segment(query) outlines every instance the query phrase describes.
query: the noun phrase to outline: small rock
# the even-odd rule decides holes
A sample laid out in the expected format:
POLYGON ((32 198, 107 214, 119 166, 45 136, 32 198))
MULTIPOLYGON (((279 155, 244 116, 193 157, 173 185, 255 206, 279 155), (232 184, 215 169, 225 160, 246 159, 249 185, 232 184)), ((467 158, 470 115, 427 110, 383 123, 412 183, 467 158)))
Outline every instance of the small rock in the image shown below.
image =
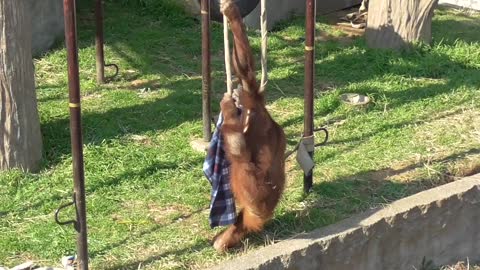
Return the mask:
POLYGON ((191 147, 196 151, 205 153, 208 150, 209 142, 206 142, 202 139, 195 139, 190 142, 191 147))

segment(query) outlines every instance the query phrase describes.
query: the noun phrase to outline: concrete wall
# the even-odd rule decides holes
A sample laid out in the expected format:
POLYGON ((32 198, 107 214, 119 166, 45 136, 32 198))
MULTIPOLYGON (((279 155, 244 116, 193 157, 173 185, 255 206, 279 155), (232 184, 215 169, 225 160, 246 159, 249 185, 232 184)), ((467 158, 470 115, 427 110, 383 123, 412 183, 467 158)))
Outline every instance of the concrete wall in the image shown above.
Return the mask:
POLYGON ((480 174, 460 180, 399 200, 384 208, 367 212, 351 218, 337 224, 272 245, 220 265, 212 269, 258 269, 273 270, 277 269, 308 270, 328 269, 343 270, 391 270, 422 269, 421 264, 424 257, 438 266, 452 264, 468 258, 472 264, 480 261, 480 174))
MULTIPOLYGON (((267 26, 269 30, 278 22, 289 18, 295 14, 305 14, 305 0, 267 0, 267 8, 268 24, 267 26)), ((326 14, 335 11, 353 6, 361 3, 361 0, 331 0, 327 1, 323 0, 317 0, 317 14, 326 14)), ((258 5, 256 9, 249 15, 245 17, 245 24, 250 27, 258 29, 260 28, 260 5, 258 5)))
MULTIPOLYGON (((63 7, 63 0, 27 0, 29 4, 29 9, 31 13, 33 34, 32 39, 32 50, 34 57, 45 52, 53 46, 56 40, 63 38, 64 32, 63 7)), ((19 1, 21 0, 14 0, 19 1)))
POLYGON ((471 9, 478 10, 480 11, 480 0, 440 0, 439 3, 440 4, 445 4, 450 5, 467 8, 471 9))
MULTIPOLYGON (((305 10, 305 0, 267 0, 268 29, 271 29, 274 25, 280 21, 288 19, 295 14, 304 14, 305 10)), ((362 0, 317 0, 317 14, 326 14, 338 10, 360 4, 362 0)), ((260 4, 252 11, 250 15, 246 16, 244 21, 247 26, 257 29, 260 29, 260 4)), ((200 11, 197 0, 183 0, 180 2, 185 5, 187 10, 193 14, 198 15, 200 11)))

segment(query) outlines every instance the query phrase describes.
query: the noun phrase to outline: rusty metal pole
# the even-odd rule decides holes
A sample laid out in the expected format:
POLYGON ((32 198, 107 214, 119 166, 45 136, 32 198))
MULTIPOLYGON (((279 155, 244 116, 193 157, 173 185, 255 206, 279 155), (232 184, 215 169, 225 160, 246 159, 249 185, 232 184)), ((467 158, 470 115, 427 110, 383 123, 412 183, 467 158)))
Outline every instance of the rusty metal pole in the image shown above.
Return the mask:
POLYGON ((70 126, 72 154, 73 160, 74 192, 74 202, 76 206, 76 211, 77 219, 75 223, 75 228, 77 232, 77 257, 78 269, 84 270, 88 270, 88 256, 87 233, 85 187, 84 170, 82 133, 81 120, 80 93, 79 68, 78 61, 78 48, 77 41, 75 0, 64 0, 65 37, 67 50, 68 76, 69 92, 70 126))
POLYGON ((104 48, 104 27, 103 23, 104 17, 104 13, 103 0, 95 0, 95 10, 96 32, 96 40, 95 38, 96 46, 96 60, 97 82, 99 85, 105 83, 105 71, 104 48))
MULTIPOLYGON (((304 103, 304 138, 311 137, 313 136, 313 129, 314 125, 313 120, 314 84, 314 78, 315 70, 314 72, 315 49, 315 32, 316 10, 316 0, 306 0, 306 28, 305 51, 305 60, 304 103)), ((310 171, 304 174, 304 192, 309 193, 313 185, 313 170, 310 171)), ((307 151, 309 151, 309 155, 313 158, 314 150, 313 152, 313 147, 307 151)))
POLYGON ((205 142, 209 142, 211 138, 211 70, 211 62, 210 51, 211 53, 210 44, 211 39, 210 20, 210 0, 202 0, 201 3, 202 29, 202 97, 202 106, 203 128, 203 138, 205 142))

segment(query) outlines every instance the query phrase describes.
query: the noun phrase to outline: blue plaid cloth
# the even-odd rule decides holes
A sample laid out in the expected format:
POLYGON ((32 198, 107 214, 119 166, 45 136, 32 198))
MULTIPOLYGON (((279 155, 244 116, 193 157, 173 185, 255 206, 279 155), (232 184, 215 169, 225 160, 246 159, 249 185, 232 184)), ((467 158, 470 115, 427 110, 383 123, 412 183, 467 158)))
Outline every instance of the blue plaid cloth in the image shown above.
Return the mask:
POLYGON ((230 184, 230 165, 225 155, 223 147, 223 138, 220 132, 220 128, 223 123, 223 117, 221 113, 217 122, 216 129, 211 140, 206 158, 203 165, 203 171, 206 177, 212 185, 210 211, 209 221, 212 228, 219 226, 225 226, 235 223, 236 219, 236 214, 235 203, 230 184))

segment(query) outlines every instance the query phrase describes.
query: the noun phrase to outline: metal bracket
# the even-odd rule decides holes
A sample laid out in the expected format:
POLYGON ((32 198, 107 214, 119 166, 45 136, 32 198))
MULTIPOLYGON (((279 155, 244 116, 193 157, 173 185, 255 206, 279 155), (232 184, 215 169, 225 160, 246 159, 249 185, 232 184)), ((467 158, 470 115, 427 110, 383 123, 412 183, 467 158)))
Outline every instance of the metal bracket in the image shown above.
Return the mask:
POLYGON ((63 204, 55 211, 55 215, 54 215, 56 223, 62 226, 73 224, 75 229, 78 231, 78 221, 74 220, 60 221, 59 216, 60 212, 64 209, 73 205, 75 206, 75 213, 77 213, 77 206, 76 204, 75 193, 71 202, 64 204, 63 204))

